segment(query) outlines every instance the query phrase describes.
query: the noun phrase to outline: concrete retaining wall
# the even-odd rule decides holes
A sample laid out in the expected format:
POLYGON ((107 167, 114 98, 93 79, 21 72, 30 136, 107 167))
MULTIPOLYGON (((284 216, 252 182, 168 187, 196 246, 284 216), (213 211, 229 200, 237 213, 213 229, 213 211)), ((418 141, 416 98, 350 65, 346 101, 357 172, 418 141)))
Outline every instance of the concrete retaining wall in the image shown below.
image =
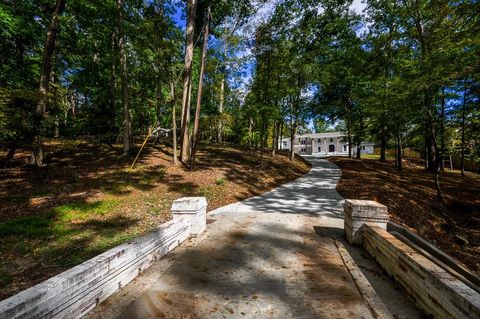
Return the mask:
POLYGON ((0 303, 0 319, 39 318, 78 318, 84 315, 119 289, 126 285, 159 258, 171 251, 190 236, 190 230, 191 226, 188 220, 184 218, 177 218, 160 226, 156 229, 127 243, 116 247, 65 272, 60 274, 5 300, 0 303))
POLYGON ((406 289, 408 293, 416 299, 420 307, 437 318, 480 318, 480 295, 460 280, 408 246, 383 229, 375 226, 363 225, 362 229, 363 245, 372 256, 379 262, 381 266, 401 284, 406 289))

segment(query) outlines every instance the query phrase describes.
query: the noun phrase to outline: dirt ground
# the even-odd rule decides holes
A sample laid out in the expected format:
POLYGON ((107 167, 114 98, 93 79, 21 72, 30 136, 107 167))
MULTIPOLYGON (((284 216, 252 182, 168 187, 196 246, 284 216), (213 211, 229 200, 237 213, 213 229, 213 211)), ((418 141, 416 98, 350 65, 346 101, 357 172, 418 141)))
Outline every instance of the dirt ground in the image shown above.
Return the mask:
POLYGON ((437 197, 432 174, 413 163, 407 162, 402 172, 397 172, 392 163, 381 163, 375 160, 367 159, 359 160, 335 157, 329 159, 342 169, 342 177, 337 186, 337 191, 346 198, 375 200, 387 206, 392 219, 417 231, 420 235, 433 243, 441 249, 461 262, 474 271, 480 274, 480 175, 470 173, 464 178, 457 172, 446 171, 441 174, 440 179, 443 196, 443 201, 437 197))
MULTIPOLYGON (((226 146, 201 146, 197 152, 198 164, 193 172, 181 165, 171 167, 171 149, 163 145, 148 145, 133 170, 127 169, 134 157, 122 157, 120 144, 111 146, 87 140, 57 140, 46 143, 47 166, 39 169, 23 165, 28 154, 20 151, 6 169, 0 169, 0 284, 0 300, 4 299, 148 230, 170 219, 170 205, 174 199, 185 196, 206 196, 209 204, 209 210, 268 191, 277 186, 301 176, 309 170, 309 165, 300 159, 290 163, 286 154, 273 157, 265 153, 261 165, 259 153, 226 146)), ((6 154, 0 152, 0 159, 6 154)))

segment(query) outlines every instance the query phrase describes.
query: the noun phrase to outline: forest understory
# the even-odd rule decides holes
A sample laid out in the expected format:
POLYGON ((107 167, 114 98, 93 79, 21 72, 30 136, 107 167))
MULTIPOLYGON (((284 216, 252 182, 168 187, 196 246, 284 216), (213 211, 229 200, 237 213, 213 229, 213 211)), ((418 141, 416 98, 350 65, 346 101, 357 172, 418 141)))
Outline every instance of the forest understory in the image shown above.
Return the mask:
MULTIPOLYGON (((46 167, 38 168, 24 165, 30 155, 27 150, 20 150, 6 169, 0 169, 0 285, 0 300, 8 297, 84 261, 171 219, 170 208, 172 201, 183 196, 203 196, 207 198, 209 210, 259 194, 298 177, 309 171, 309 165, 301 159, 291 163, 286 153, 272 157, 270 153, 264 153, 262 166, 259 152, 227 146, 217 146, 201 145, 197 153, 197 163, 193 172, 181 165, 171 166, 171 147, 161 144, 147 145, 133 170, 128 169, 134 158, 122 156, 122 145, 108 145, 83 139, 79 140, 50 140, 44 145, 47 152, 46 167)), ((5 152, 0 152, 0 158, 5 158, 5 152)))
POLYGON ((391 218, 413 230, 448 254, 461 262, 476 273, 480 275, 480 175, 473 173, 468 173, 464 177, 457 171, 450 172, 446 170, 440 174, 440 183, 443 193, 443 201, 438 199, 432 173, 426 171, 417 163, 406 160, 402 172, 398 172, 393 164, 393 160, 385 163, 370 159, 364 159, 360 160, 336 157, 329 159, 342 169, 342 176, 337 186, 337 191, 345 198, 374 200, 387 206, 391 218))

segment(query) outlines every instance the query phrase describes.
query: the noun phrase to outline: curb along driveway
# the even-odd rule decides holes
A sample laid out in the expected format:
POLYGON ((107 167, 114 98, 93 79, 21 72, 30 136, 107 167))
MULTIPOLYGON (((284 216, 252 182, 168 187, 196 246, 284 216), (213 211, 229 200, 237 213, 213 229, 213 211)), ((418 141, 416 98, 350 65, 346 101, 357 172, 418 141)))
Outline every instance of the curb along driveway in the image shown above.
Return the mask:
POLYGON ((233 204, 222 207, 209 213, 207 231, 198 238, 192 239, 156 263, 136 280, 98 307, 89 317, 94 318, 318 318, 373 318, 345 267, 334 241, 328 234, 342 232, 343 226, 342 199, 334 189, 342 171, 337 166, 323 159, 311 157, 312 167, 311 171, 297 180, 281 186, 270 192, 233 204))

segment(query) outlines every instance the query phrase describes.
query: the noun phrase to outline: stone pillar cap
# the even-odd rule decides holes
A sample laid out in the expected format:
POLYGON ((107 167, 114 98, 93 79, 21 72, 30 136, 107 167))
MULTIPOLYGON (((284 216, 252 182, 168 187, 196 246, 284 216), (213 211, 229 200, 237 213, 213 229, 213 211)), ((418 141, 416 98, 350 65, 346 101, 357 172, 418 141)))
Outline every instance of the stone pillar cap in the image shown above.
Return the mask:
POLYGON ((171 210, 176 212, 179 211, 196 211, 204 208, 207 206, 207 202, 205 197, 183 197, 173 201, 172 205, 171 210))
POLYGON ((345 204, 348 204, 352 206, 366 206, 382 208, 386 208, 386 206, 375 201, 371 200, 367 200, 351 199, 345 199, 345 204))

